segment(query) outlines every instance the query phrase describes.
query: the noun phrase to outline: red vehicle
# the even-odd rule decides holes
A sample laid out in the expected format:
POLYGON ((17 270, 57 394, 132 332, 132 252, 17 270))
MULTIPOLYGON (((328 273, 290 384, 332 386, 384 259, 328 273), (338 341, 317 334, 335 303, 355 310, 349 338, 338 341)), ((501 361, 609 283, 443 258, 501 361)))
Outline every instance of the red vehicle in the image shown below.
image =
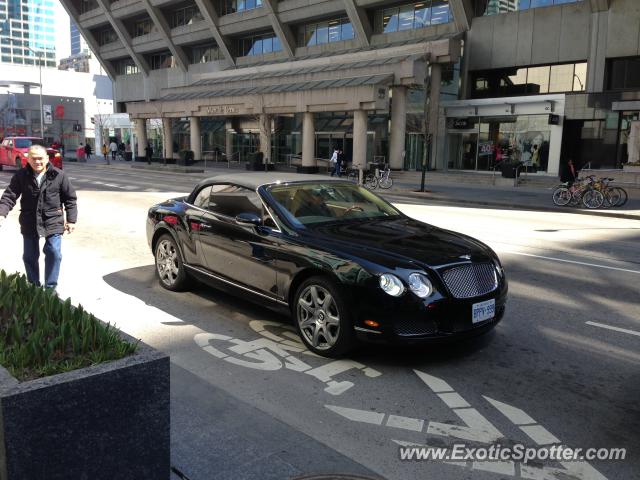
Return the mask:
POLYGON ((29 148, 33 145, 40 145, 45 146, 50 162, 57 168, 63 168, 63 164, 62 157, 59 151, 53 148, 47 147, 43 139, 36 137, 19 137, 15 136, 5 138, 0 145, 0 171, 5 166, 11 166, 17 168, 21 168, 27 165, 27 157, 29 148))

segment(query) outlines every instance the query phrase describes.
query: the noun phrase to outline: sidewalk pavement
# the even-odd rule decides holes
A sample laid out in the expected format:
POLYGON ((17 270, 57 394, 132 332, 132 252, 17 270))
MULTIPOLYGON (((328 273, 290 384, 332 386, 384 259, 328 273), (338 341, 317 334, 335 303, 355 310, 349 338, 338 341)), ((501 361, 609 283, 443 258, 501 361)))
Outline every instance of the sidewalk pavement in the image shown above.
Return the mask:
MULTIPOLYGON (((445 181, 442 172, 430 171, 426 173, 425 192, 420 192, 421 180, 421 172, 401 172, 390 190, 377 189, 376 193, 383 195, 401 195, 426 204, 436 204, 463 205, 481 207, 571 213, 640 220, 640 191, 636 189, 627 189, 629 196, 627 204, 618 208, 591 210, 585 208, 565 207, 556 207, 552 201, 552 188, 543 186, 496 186, 484 184, 460 183, 462 184, 451 183, 450 179, 445 181)), ((76 164, 99 166, 106 168, 129 169, 134 168, 144 170, 163 171, 173 174, 194 174, 199 173, 213 176, 233 172, 243 171, 240 164, 229 168, 222 164, 192 167, 187 167, 176 165, 165 165, 154 163, 150 166, 145 163, 117 161, 108 166, 102 157, 94 156, 89 162, 76 164)))

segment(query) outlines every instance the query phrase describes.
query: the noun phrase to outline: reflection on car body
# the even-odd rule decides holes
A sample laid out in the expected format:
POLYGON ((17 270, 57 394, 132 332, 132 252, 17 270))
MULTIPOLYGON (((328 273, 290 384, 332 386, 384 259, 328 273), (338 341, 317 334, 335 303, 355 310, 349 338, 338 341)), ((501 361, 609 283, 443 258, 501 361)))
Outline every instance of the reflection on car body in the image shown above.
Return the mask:
POLYGON ((339 356, 350 350, 357 339, 380 340, 391 342, 422 342, 456 338, 481 334, 493 328, 504 315, 507 292, 507 281, 497 256, 489 247, 471 237, 438 228, 410 218, 373 193, 352 183, 319 176, 268 172, 217 176, 200 182, 189 196, 166 201, 150 208, 147 221, 148 240, 155 257, 156 269, 161 285, 170 290, 184 290, 192 278, 291 314, 303 342, 313 352, 327 356, 339 356))

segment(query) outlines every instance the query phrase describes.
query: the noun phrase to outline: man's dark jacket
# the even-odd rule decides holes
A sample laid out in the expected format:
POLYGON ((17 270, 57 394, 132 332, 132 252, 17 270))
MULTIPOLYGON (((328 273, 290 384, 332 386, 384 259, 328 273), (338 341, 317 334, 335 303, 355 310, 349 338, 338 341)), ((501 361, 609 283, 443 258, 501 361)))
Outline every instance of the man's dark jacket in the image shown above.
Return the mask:
POLYGON ((63 205, 66 212, 67 223, 76 223, 77 217, 77 197, 74 189, 63 171, 48 163, 43 182, 39 187, 30 164, 19 170, 12 178, 9 185, 0 199, 0 216, 6 216, 15 205, 18 199, 21 198, 20 204, 21 210, 19 217, 22 234, 29 235, 37 234, 44 237, 54 234, 62 234, 64 230, 64 218, 63 205))

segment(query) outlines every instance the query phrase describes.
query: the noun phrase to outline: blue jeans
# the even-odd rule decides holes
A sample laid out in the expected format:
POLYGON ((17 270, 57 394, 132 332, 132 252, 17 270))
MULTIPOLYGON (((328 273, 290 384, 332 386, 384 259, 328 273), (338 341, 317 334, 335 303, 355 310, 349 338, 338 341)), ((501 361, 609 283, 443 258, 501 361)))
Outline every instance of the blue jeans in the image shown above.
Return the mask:
MULTIPOLYGON (((46 288, 57 288, 58 279, 62 257, 61 252, 61 234, 54 234, 45 238, 45 244, 43 250, 45 257, 45 282, 44 284, 46 288)), ((40 286, 39 265, 39 237, 36 233, 35 235, 23 235, 23 242, 24 246, 23 255, 23 259, 28 280, 35 285, 40 286)))
POLYGON ((335 175, 339 177, 341 176, 341 162, 336 162, 334 168, 334 169, 331 174, 331 176, 333 176, 335 175))

